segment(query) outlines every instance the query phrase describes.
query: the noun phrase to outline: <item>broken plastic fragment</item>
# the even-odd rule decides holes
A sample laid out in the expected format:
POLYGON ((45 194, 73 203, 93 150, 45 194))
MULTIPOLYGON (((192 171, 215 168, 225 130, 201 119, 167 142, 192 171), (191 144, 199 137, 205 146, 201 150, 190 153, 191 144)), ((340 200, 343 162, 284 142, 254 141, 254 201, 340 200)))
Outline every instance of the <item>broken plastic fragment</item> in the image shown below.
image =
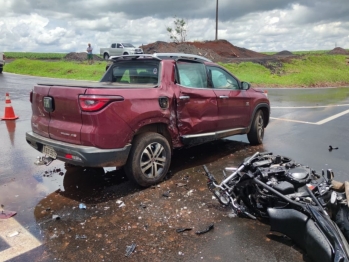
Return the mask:
POLYGON ((329 151, 331 151, 335 149, 338 149, 338 147, 332 147, 330 144, 329 146, 329 151))
POLYGON ((87 239, 87 236, 85 235, 76 235, 75 239, 87 239))
POLYGON ((237 216, 236 212, 232 211, 232 212, 228 214, 229 219, 230 218, 234 218, 237 217, 237 216))
POLYGON ((185 231, 189 231, 193 229, 191 228, 177 228, 176 231, 177 233, 181 233, 185 231))
POLYGON ((165 197, 169 197, 169 195, 171 191, 169 190, 165 192, 161 195, 165 197))
POLYGON ((134 251, 136 247, 136 244, 134 243, 133 242, 131 246, 127 246, 126 248, 126 252, 125 256, 127 257, 131 255, 134 251))
POLYGON ((7 235, 9 237, 13 237, 19 235, 19 232, 17 231, 15 231, 7 235))
POLYGON ((60 218, 60 216, 58 215, 52 215, 52 219, 55 220, 59 220, 60 218))
POLYGON ((184 187, 188 185, 184 183, 176 183, 177 187, 184 187))
POLYGON ((214 228, 214 224, 213 223, 209 225, 206 229, 201 231, 197 231, 196 234, 200 235, 201 234, 207 233, 208 232, 214 228))
POLYGON ((86 209, 86 205, 84 203, 80 203, 79 206, 80 209, 84 209, 85 210, 86 209))
POLYGON ((119 208, 126 206, 124 202, 120 202, 122 203, 119 205, 119 208))
POLYGON ((0 212, 0 219, 7 219, 17 214, 17 213, 13 211, 8 211, 4 210, 0 212))
POLYGON ((195 190, 192 189, 190 190, 186 193, 187 198, 188 197, 192 195, 193 195, 193 191, 195 190))

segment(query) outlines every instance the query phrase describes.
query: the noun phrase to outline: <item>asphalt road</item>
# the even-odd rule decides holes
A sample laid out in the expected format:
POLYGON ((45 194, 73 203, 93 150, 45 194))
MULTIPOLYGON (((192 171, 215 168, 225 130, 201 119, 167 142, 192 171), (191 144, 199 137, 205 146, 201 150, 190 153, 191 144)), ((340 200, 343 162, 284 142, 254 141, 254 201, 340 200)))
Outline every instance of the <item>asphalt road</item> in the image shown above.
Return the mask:
POLYGON ((246 157, 257 151, 268 151, 290 157, 317 170, 332 168, 337 180, 349 180, 348 173, 349 141, 348 137, 349 107, 349 88, 303 89, 267 89, 272 106, 272 119, 265 132, 265 140, 262 146, 250 147, 245 136, 237 136, 184 150, 175 151, 169 176, 166 181, 153 188, 140 189, 125 179, 122 170, 105 170, 101 175, 101 170, 84 170, 76 168, 65 168, 63 162, 55 161, 49 166, 37 166, 33 164, 39 154, 25 142, 25 132, 29 130, 31 113, 29 98, 29 92, 35 83, 42 82, 42 78, 21 76, 5 73, 0 75, 0 114, 3 115, 6 92, 10 93, 13 109, 20 118, 15 121, 0 121, 0 203, 4 205, 4 209, 16 211, 17 215, 9 219, 0 220, 0 261, 188 261, 308 261, 305 255, 288 239, 278 235, 269 233, 269 226, 261 221, 228 217, 229 210, 220 206, 207 190, 201 164, 206 164, 213 173, 219 177, 225 166, 237 165, 246 157), (194 233, 207 227, 214 222, 214 230, 199 236, 194 233), (125 257, 126 247, 133 243, 137 245, 135 250, 129 257, 125 257), (176 228, 193 228, 182 233, 177 233, 176 228), (328 150, 329 145, 340 148, 332 151, 328 150), (86 204, 86 209, 78 208, 81 203, 86 204), (162 196, 169 191, 169 197, 162 196))

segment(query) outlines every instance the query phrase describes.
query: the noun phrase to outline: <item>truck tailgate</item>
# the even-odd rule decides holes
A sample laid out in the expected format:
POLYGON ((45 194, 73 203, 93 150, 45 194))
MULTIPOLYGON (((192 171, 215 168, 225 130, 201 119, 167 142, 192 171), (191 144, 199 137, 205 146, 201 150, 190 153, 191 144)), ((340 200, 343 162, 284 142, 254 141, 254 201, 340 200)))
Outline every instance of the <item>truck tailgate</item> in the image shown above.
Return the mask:
POLYGON ((33 93, 32 110, 33 110, 32 123, 33 132, 37 133, 43 136, 60 141, 76 144, 81 144, 80 133, 82 125, 81 114, 78 96, 85 93, 86 89, 85 87, 46 86, 39 85, 34 87, 33 93))
POLYGON ((82 128, 81 111, 79 105, 79 101, 78 96, 85 93, 85 88, 69 87, 58 87, 54 86, 50 88, 49 95, 51 97, 54 99, 54 111, 50 113, 50 117, 49 132, 50 138, 57 140, 71 143, 76 144, 81 144, 80 136, 81 126, 82 128))

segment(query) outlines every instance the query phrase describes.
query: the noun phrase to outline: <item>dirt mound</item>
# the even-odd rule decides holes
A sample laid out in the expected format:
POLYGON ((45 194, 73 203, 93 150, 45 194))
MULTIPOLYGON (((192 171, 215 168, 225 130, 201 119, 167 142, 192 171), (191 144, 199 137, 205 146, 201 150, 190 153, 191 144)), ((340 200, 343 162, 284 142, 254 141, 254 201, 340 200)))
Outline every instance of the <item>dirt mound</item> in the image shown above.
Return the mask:
POLYGON ((243 48, 237 47, 233 45, 229 42, 225 40, 218 40, 216 41, 190 42, 178 43, 170 43, 159 41, 146 45, 142 46, 144 53, 151 54, 155 52, 160 53, 173 52, 179 52, 192 54, 199 55, 203 56, 215 62, 229 62, 231 58, 240 58, 262 57, 266 55, 243 48))
MULTIPOLYGON (((88 60, 87 59, 87 53, 85 52, 78 52, 80 53, 74 52, 70 52, 72 53, 68 53, 64 58, 64 60, 69 61, 80 61, 80 62, 88 60)), ((102 61, 103 59, 96 55, 93 55, 93 60, 98 61, 102 61)))
POLYGON ((349 51, 346 50, 340 47, 337 47, 332 50, 328 52, 328 54, 343 55, 349 55, 349 51))
POLYGON ((273 55, 293 55, 293 53, 289 51, 285 50, 282 51, 275 54, 273 55))

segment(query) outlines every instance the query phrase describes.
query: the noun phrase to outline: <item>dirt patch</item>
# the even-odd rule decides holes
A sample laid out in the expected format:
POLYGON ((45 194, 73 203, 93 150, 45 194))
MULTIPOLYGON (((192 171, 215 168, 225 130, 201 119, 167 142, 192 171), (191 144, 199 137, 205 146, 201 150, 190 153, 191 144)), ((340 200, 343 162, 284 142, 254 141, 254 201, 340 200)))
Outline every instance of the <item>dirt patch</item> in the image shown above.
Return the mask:
POLYGON ((337 47, 332 50, 328 52, 328 54, 341 55, 349 55, 349 51, 346 50, 340 47, 337 47))
MULTIPOLYGON (((64 58, 64 60, 69 61, 80 61, 80 62, 88 60, 87 59, 87 53, 85 52, 78 52, 80 53, 74 52, 70 52, 72 53, 68 53, 64 58)), ((98 61, 103 61, 103 59, 96 55, 93 55, 93 60, 98 61)))
POLYGON ((285 50, 282 51, 275 54, 273 55, 287 55, 285 56, 289 55, 293 55, 293 53, 289 51, 285 50))
POLYGON ((159 41, 146 45, 142 46, 144 53, 152 54, 156 52, 161 53, 169 52, 174 53, 179 52, 193 54, 203 56, 215 62, 229 62, 233 58, 245 58, 266 57, 267 55, 243 48, 238 47, 233 45, 225 40, 219 40, 215 41, 192 42, 178 43, 170 43, 159 41))
POLYGON ((179 52, 203 56, 215 62, 232 63, 251 62, 260 64, 271 70, 272 73, 280 75, 284 72, 282 72, 283 63, 295 58, 299 57, 286 50, 280 52, 273 55, 268 55, 256 52, 248 49, 235 46, 225 40, 219 40, 215 41, 190 42, 180 43, 169 43, 160 41, 142 46, 144 53, 152 54, 153 53, 177 53, 179 52))

